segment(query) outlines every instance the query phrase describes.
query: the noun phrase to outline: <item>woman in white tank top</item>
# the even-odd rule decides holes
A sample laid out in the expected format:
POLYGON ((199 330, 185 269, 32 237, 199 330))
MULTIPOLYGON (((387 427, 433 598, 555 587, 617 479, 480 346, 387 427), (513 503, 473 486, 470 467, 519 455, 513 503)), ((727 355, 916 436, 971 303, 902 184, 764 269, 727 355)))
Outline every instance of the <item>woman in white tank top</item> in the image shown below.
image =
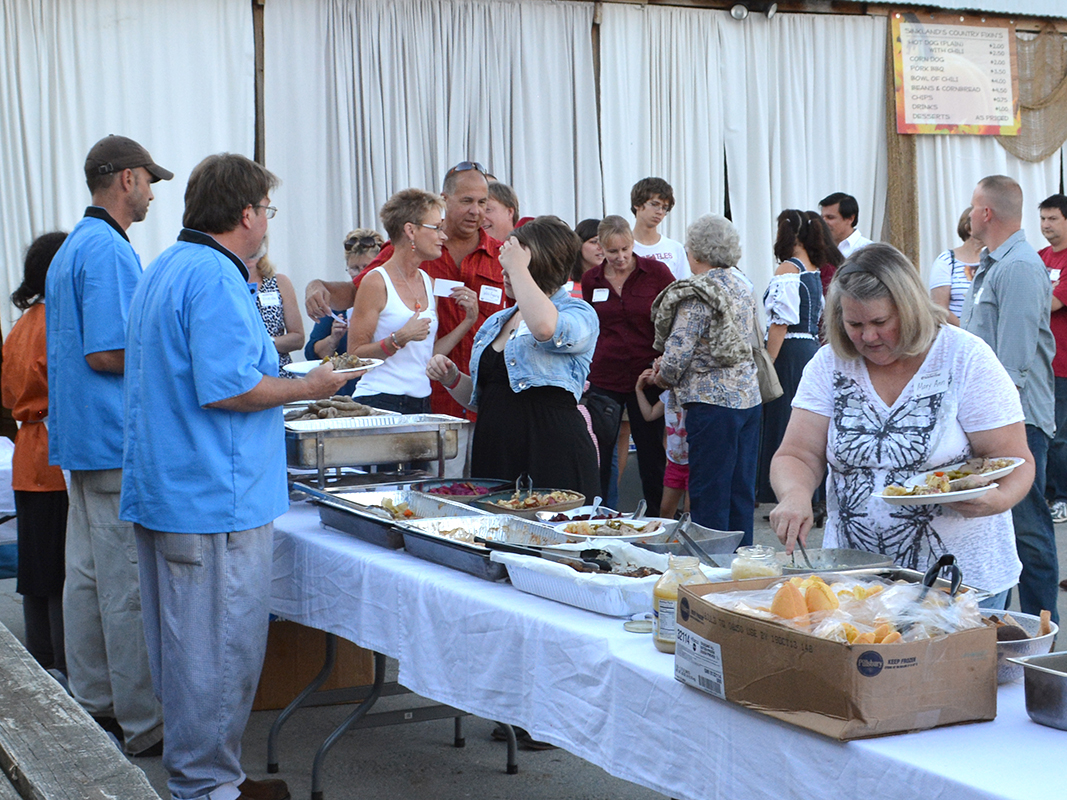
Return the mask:
POLYGON ((392 196, 381 209, 380 216, 394 250, 391 257, 362 280, 357 291, 348 333, 348 352, 363 358, 383 359, 384 363, 365 374, 357 385, 354 396, 367 405, 401 413, 429 413, 430 384, 425 372, 427 364, 434 353, 448 353, 476 321, 478 306, 476 293, 465 285, 453 288, 450 297, 466 311, 466 317, 457 327, 438 338, 438 324, 432 279, 421 267, 422 262, 439 259, 446 236, 442 228, 443 201, 439 196, 416 189, 406 189, 392 196))

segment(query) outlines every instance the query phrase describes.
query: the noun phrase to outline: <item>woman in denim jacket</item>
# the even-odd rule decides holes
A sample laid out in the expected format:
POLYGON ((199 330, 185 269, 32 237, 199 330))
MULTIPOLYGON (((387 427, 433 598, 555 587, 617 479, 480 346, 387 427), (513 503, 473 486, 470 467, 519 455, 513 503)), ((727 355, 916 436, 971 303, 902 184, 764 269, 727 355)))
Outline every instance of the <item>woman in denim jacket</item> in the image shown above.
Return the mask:
POLYGON ((571 297, 564 287, 582 243, 565 222, 551 216, 542 216, 513 231, 500 250, 505 292, 516 304, 489 317, 475 336, 471 357, 471 376, 464 374, 447 356, 434 355, 427 368, 428 377, 442 382, 459 403, 479 413, 472 446, 471 472, 475 477, 514 480, 525 471, 537 487, 576 490, 591 498, 598 492, 599 480, 596 451, 578 407, 599 333, 598 316, 585 301, 571 297))

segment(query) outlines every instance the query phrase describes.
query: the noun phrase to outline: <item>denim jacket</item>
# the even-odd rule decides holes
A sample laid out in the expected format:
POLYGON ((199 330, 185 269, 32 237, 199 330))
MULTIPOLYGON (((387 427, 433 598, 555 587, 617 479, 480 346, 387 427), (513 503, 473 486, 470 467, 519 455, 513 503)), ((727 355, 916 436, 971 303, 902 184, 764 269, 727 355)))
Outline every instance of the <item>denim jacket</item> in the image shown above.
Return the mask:
MULTIPOLYGON (((559 313, 555 331, 549 340, 539 343, 524 326, 520 326, 521 334, 514 335, 505 343, 504 354, 511 389, 517 393, 532 387, 555 386, 567 389, 579 400, 583 392, 599 333, 599 320, 593 308, 583 300, 571 297, 565 288, 561 288, 550 298, 559 313)), ((492 344, 502 328, 518 308, 512 307, 498 312, 487 319, 475 336, 470 359, 471 377, 474 387, 470 405, 477 407, 477 372, 484 349, 492 344)))

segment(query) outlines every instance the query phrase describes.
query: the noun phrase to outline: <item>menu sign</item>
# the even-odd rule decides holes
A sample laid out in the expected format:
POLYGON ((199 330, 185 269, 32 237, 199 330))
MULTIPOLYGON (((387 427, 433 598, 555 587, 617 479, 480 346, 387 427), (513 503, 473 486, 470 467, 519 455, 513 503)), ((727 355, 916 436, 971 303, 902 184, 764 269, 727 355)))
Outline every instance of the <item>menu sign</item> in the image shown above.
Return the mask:
POLYGON ((1020 124, 1016 52, 1014 27, 1006 20, 895 12, 892 16, 897 124, 898 133, 919 134, 942 133, 992 135, 1017 135, 1020 124))

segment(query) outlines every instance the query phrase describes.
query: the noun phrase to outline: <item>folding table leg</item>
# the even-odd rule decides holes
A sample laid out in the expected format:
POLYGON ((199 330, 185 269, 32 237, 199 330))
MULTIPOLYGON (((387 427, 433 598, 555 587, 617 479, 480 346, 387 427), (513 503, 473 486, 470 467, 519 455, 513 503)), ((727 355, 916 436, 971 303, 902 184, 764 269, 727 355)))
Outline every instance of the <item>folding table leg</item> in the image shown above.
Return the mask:
POLYGON ((342 723, 329 735, 317 751, 313 762, 312 775, 312 800, 324 800, 324 794, 322 787, 322 768, 326 755, 339 738, 353 725, 366 715, 381 695, 386 669, 386 658, 382 653, 374 652, 374 682, 370 693, 342 723))
POLYGON ((329 677, 335 664, 337 651, 337 636, 326 632, 324 665, 318 674, 279 715, 274 722, 269 732, 267 746, 267 773, 277 773, 280 769, 276 749, 276 743, 282 727, 292 714, 299 709, 305 700, 312 694, 317 691, 329 677))

